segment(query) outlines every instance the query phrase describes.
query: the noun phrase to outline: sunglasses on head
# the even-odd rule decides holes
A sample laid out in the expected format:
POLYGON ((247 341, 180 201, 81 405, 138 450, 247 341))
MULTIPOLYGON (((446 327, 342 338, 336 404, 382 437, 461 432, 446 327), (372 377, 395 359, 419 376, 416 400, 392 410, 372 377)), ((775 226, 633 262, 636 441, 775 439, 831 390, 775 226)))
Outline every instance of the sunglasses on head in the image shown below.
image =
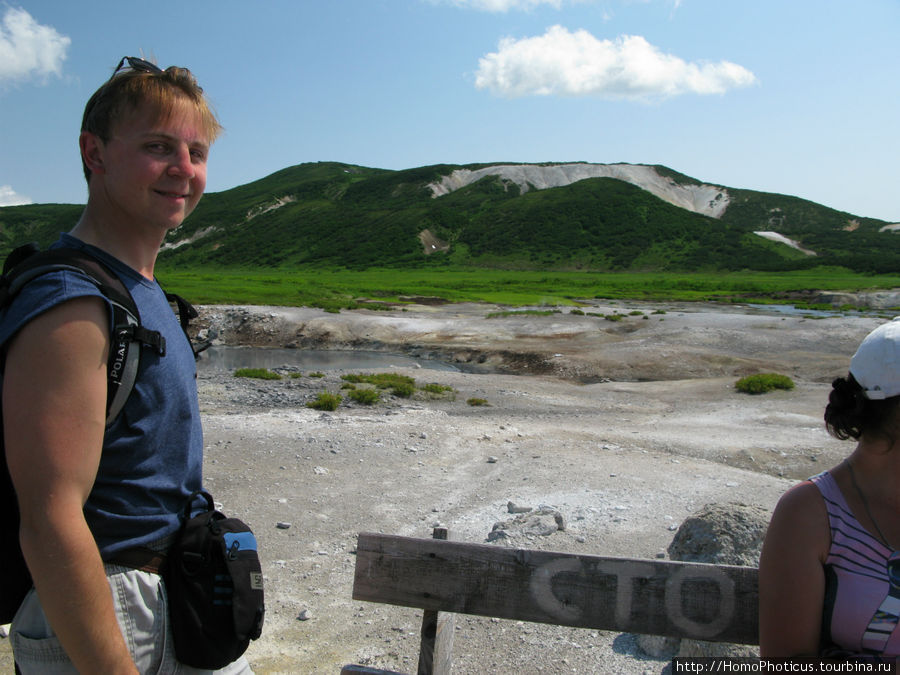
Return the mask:
POLYGON ((160 67, 144 59, 136 57, 125 56, 120 61, 113 72, 111 78, 126 67, 134 71, 143 72, 154 74, 160 74, 164 72, 160 67))

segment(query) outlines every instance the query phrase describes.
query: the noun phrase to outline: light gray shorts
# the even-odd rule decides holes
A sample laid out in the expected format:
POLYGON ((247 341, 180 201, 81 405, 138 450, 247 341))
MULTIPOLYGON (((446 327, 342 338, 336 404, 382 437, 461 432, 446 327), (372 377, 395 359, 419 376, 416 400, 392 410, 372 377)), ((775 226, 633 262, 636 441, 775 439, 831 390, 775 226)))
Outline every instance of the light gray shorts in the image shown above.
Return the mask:
MULTIPOLYGON (((252 675, 252 671, 244 656, 218 671, 201 670, 179 663, 175 656, 170 623, 168 619, 166 590, 159 575, 108 563, 105 567, 112 593, 118 622, 139 671, 143 674, 186 674, 220 673, 224 675, 252 675)), ((35 673, 50 674, 77 673, 49 624, 33 588, 26 597, 13 620, 10 638, 16 664, 24 675, 35 673)))

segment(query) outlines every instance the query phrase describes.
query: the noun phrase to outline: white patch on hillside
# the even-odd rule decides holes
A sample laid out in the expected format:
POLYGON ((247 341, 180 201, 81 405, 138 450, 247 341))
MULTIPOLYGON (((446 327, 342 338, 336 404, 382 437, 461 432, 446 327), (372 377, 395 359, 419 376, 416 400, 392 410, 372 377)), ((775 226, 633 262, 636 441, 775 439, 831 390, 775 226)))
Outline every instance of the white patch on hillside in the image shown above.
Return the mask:
POLYGON ((900 223, 896 223, 890 224, 884 226, 879 229, 879 232, 883 232, 888 231, 893 232, 900 231, 900 223))
POLYGON ((799 243, 784 236, 776 232, 770 231, 756 231, 754 234, 779 243, 787 245, 809 256, 815 256, 818 254, 802 247, 799 243))
MULTIPOLYGON (((292 195, 276 198, 268 203, 256 206, 248 210, 244 222, 245 223, 260 215, 280 208, 288 204, 296 201, 296 197, 292 195)), ((169 250, 176 249, 186 244, 193 243, 205 237, 220 231, 221 227, 211 226, 196 232, 189 237, 164 243, 160 250, 169 250)))
POLYGON ((175 241, 162 243, 163 244, 159 250, 164 251, 176 249, 184 245, 192 243, 219 230, 220 229, 213 226, 211 226, 195 232, 192 236, 175 241))
POLYGON ((703 184, 686 185, 677 183, 670 178, 660 175, 652 166, 625 164, 592 164, 578 163, 554 165, 498 165, 475 170, 459 169, 429 185, 435 198, 448 194, 490 175, 498 176, 503 180, 517 184, 523 193, 532 188, 541 189, 566 186, 585 179, 603 177, 619 179, 646 190, 666 202, 691 211, 719 219, 728 206, 730 199, 727 191, 721 187, 703 184))
POLYGON ((272 202, 254 207, 249 210, 246 217, 246 222, 260 215, 280 208, 288 204, 296 201, 296 197, 292 195, 285 195, 287 196, 276 198, 272 202))

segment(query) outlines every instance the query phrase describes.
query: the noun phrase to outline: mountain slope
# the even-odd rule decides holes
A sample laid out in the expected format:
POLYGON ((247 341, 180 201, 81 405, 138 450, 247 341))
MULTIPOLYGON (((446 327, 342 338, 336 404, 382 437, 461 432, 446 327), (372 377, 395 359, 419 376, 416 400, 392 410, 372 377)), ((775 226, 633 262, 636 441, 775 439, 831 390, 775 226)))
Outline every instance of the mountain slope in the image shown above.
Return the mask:
MULTIPOLYGON (((439 165, 394 171, 327 162, 294 166, 231 190, 206 195, 193 215, 168 238, 160 259, 167 266, 285 267, 319 265, 357 268, 456 264, 538 269, 628 270, 797 269, 820 265, 842 265, 858 271, 879 272, 900 270, 900 239, 884 229, 887 223, 842 212, 794 197, 706 184, 661 166, 617 164, 521 164, 439 165)), ((32 239, 46 244, 74 223, 80 207, 69 205, 35 205, 0 209, 0 247, 32 239)))

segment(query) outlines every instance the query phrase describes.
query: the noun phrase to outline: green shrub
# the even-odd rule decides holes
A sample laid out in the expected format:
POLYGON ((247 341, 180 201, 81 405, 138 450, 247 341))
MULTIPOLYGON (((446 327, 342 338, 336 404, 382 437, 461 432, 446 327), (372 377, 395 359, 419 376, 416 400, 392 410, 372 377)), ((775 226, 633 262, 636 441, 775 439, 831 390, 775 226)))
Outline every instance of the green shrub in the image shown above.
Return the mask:
POLYGON ((316 399, 306 404, 307 407, 319 410, 333 411, 336 409, 343 399, 339 394, 335 394, 328 392, 320 392, 316 399))
POLYGON ((308 374, 308 376, 314 378, 323 378, 325 377, 324 373, 320 372, 313 372, 308 374))
POLYGON ((291 373, 290 374, 290 378, 293 379, 298 379, 303 377, 301 376, 303 376, 301 372, 293 372, 291 373))
POLYGON ((398 383, 390 388, 391 393, 398 397, 405 398, 409 398, 415 393, 415 387, 414 383, 398 383))
POLYGON ((777 389, 790 390, 794 388, 794 383, 788 376, 772 373, 766 373, 747 376, 740 379, 735 383, 735 388, 742 393, 753 394, 762 394, 777 389))
POLYGON ((474 397, 467 399, 466 403, 471 406, 489 406, 487 399, 474 397))
POLYGON ((270 380, 278 380, 282 379, 282 376, 268 369, 262 368, 239 368, 234 373, 234 377, 240 377, 261 379, 270 380))
POLYGON ((424 397, 430 399, 442 399, 452 401, 456 399, 456 390, 451 386, 434 383, 428 383, 421 387, 421 389, 424 393, 424 397))
POLYGON ((415 382, 414 378, 393 373, 381 373, 377 374, 352 374, 342 375, 341 378, 347 382, 354 383, 365 383, 372 384, 380 389, 389 389, 391 393, 398 397, 407 398, 411 397, 415 390, 415 382))
POLYGON ((349 398, 358 403, 366 405, 372 405, 378 402, 380 395, 378 390, 369 388, 359 389, 354 388, 348 392, 349 398))
POLYGON ((442 385, 435 383, 428 383, 423 386, 422 390, 428 393, 441 394, 453 391, 453 387, 448 385, 442 385))
POLYGON ((604 316, 605 320, 615 322, 622 321, 624 317, 623 315, 613 313, 615 314, 609 314, 604 316))

